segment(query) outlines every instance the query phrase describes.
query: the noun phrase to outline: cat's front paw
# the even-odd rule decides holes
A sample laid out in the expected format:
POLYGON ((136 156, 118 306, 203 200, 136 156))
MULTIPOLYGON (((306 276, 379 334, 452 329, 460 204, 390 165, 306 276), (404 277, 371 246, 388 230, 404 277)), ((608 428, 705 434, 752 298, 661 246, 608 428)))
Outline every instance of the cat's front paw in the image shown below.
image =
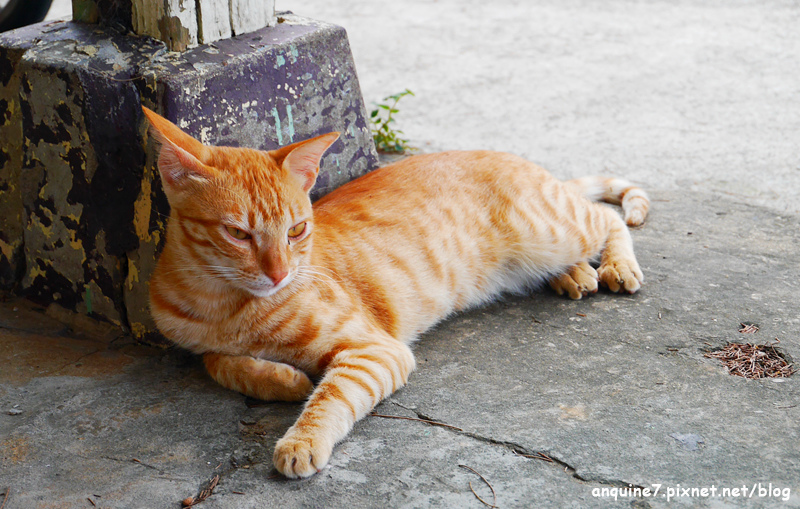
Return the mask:
POLYGON ((333 446, 323 439, 309 435, 294 433, 290 430, 283 438, 276 443, 273 459, 275 468, 288 478, 303 478, 308 477, 320 471, 328 462, 332 452, 333 446))
POLYGON ((643 275, 635 259, 606 260, 599 268, 597 272, 601 283, 614 293, 622 291, 632 294, 639 290, 644 279, 643 275))

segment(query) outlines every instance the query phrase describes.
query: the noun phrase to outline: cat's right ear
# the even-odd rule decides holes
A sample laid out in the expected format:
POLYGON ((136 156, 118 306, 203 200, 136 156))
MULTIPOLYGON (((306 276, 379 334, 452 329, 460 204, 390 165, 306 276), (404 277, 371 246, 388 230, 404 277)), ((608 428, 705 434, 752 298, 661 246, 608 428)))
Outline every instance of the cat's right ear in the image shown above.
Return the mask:
POLYGON ((176 191, 181 189, 191 182, 206 182, 214 176, 215 171, 202 162, 209 156, 207 147, 182 131, 171 122, 145 107, 141 106, 150 123, 150 133, 161 145, 158 161, 158 168, 169 197, 171 191, 176 191))
POLYGON ((338 132, 331 132, 311 139, 295 143, 270 152, 273 159, 298 180, 306 193, 313 187, 317 177, 322 156, 340 136, 338 132))

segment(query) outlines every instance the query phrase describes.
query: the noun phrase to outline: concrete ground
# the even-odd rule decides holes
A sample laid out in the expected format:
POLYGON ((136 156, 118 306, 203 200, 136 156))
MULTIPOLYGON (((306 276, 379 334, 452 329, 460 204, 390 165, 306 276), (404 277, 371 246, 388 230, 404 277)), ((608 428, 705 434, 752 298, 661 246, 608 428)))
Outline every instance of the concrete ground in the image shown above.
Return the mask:
POLYGON ((426 334, 415 348, 419 365, 409 384, 377 408, 378 414, 412 418, 367 417, 336 449, 328 467, 308 481, 286 481, 270 465, 271 447, 299 413, 299 404, 260 404, 216 386, 191 356, 138 346, 126 338, 33 309, 20 302, 6 302, 0 310, 0 488, 6 509, 42 507, 177 507, 219 474, 218 487, 199 507, 476 507, 531 507, 800 507, 800 377, 754 380, 732 376, 705 352, 732 342, 775 343, 790 357, 800 358, 800 307, 797 303, 800 251, 800 159, 796 137, 800 126, 798 63, 800 6, 793 2, 473 1, 337 2, 280 0, 277 7, 347 27, 367 102, 410 88, 417 96, 403 99, 398 123, 413 143, 425 151, 454 148, 490 148, 523 154, 564 178, 597 173, 628 177, 648 188, 654 201, 649 221, 632 234, 647 283, 635 297, 602 293, 576 303, 545 292, 505 301, 454 317, 426 334), (758 333, 740 334, 740 323, 757 323, 758 333))

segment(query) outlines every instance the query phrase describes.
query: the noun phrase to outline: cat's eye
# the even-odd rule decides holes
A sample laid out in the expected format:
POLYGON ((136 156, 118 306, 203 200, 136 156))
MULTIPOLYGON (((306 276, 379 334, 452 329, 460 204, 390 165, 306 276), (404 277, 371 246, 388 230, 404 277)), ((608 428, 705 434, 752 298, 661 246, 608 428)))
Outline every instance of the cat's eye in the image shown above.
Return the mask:
POLYGON ((240 229, 229 226, 225 227, 229 235, 238 240, 243 240, 250 239, 251 235, 244 231, 240 229))
POLYGON ((296 239, 300 237, 305 231, 306 227, 306 222, 303 222, 296 225, 288 230, 288 235, 290 239, 296 239))

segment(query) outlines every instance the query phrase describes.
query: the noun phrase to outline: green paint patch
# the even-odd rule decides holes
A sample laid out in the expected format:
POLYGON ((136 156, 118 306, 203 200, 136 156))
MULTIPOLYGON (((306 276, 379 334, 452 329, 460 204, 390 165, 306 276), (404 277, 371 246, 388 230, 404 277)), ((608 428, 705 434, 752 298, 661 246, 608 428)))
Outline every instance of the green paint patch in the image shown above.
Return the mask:
POLYGON ((287 114, 287 128, 289 137, 291 142, 295 141, 293 140, 295 132, 294 129, 292 112, 292 108, 291 104, 287 104, 286 110, 287 114))
POLYGON ((84 298, 84 302, 86 306, 87 310, 87 314, 91 314, 92 312, 92 296, 91 289, 88 285, 85 288, 84 298))
POLYGON ((272 107, 271 113, 275 121, 275 125, 277 140, 279 145, 283 145, 283 139, 281 127, 280 117, 278 112, 277 107, 272 107))

